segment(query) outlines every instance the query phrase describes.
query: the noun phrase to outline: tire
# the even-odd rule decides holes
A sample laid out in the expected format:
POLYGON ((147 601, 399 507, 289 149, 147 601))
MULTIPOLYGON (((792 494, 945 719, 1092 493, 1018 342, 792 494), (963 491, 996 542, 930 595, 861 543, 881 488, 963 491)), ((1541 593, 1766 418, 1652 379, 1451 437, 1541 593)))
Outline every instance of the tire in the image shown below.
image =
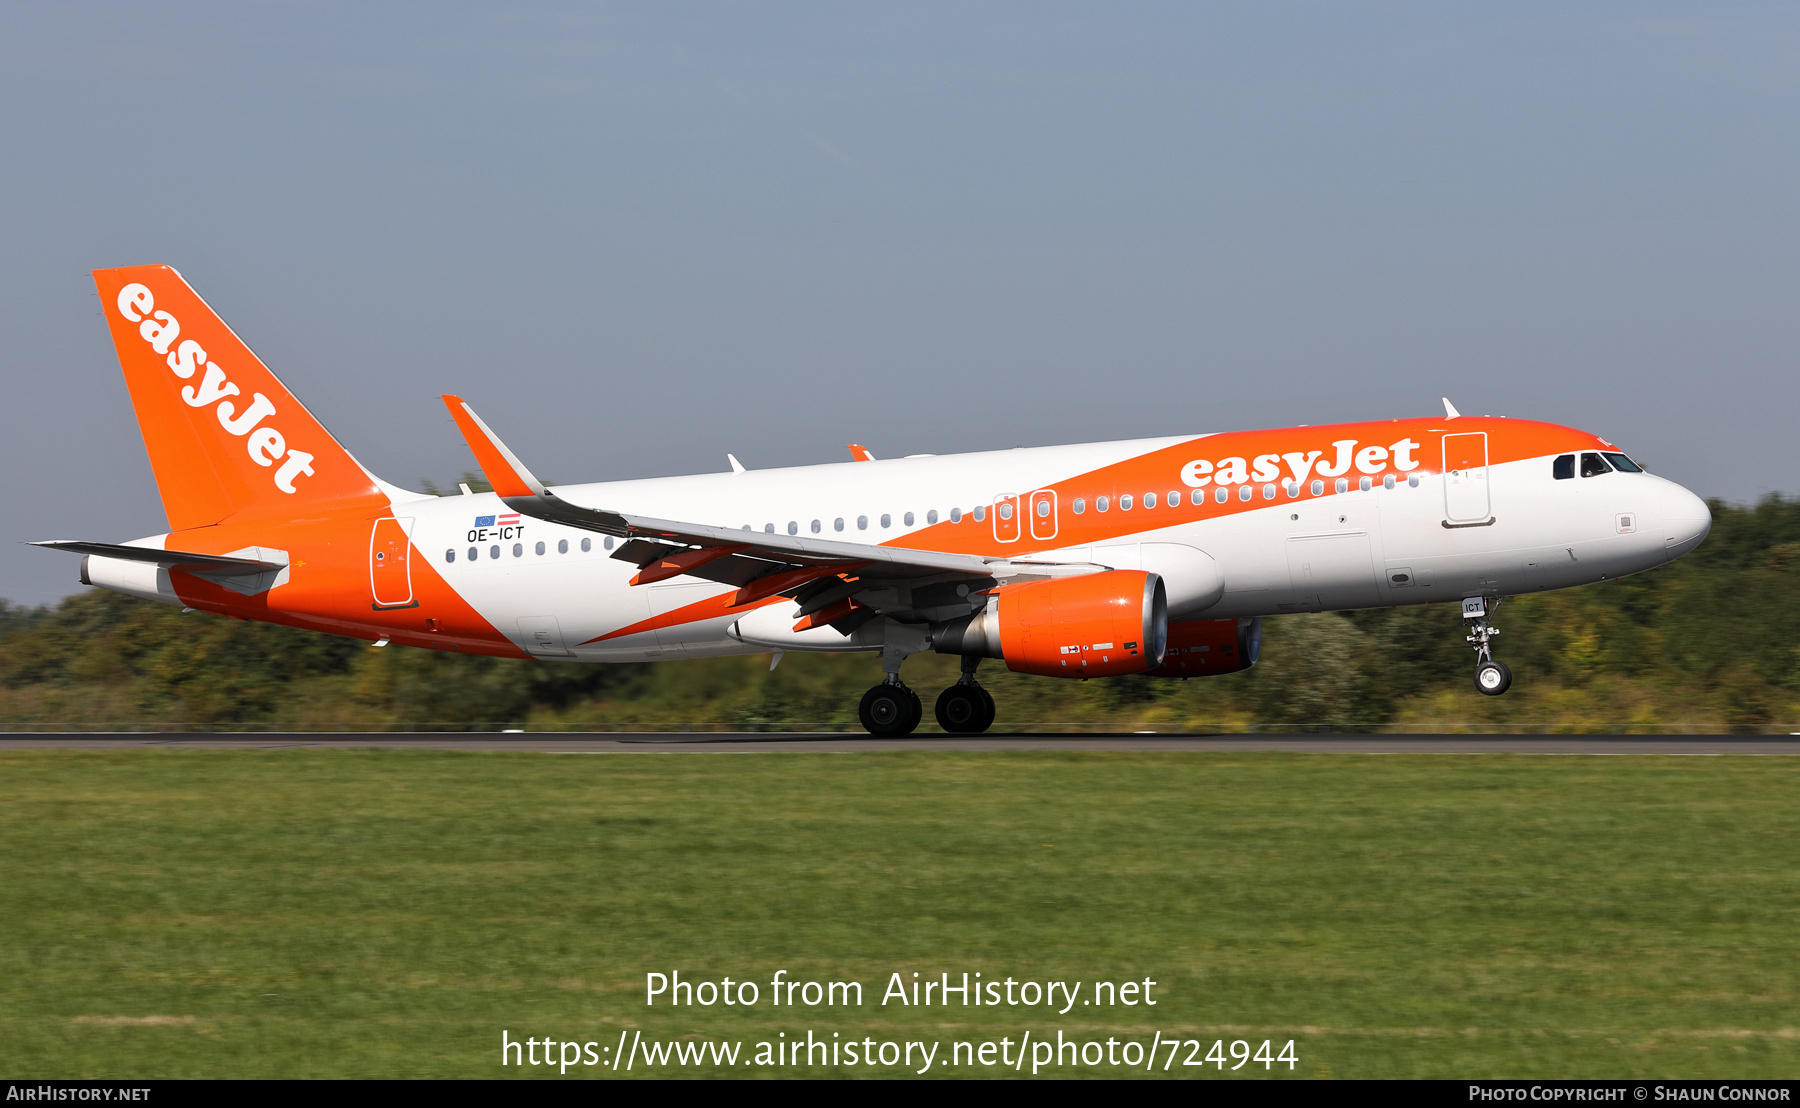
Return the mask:
POLYGON ((904 686, 883 683, 868 690, 859 704, 859 721, 870 734, 885 737, 899 737, 910 733, 917 725, 922 715, 922 706, 916 693, 904 686))
POLYGON ((1485 695, 1496 696, 1503 694, 1508 690, 1512 681, 1510 670, 1505 664, 1497 661, 1489 661, 1478 664, 1474 677, 1477 690, 1485 695))
POLYGON ((953 734, 978 734, 984 731, 992 718, 991 700, 979 686, 953 685, 943 690, 937 699, 935 707, 936 721, 945 732, 953 734))

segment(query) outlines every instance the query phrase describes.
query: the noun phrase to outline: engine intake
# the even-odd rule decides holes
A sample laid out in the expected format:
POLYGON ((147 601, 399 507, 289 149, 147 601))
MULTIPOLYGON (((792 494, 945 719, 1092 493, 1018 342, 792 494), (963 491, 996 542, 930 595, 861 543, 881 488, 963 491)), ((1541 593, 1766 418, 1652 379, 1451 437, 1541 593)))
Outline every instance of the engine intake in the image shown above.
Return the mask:
POLYGON ((986 610, 932 627, 932 648, 941 653, 1000 657, 1011 671, 1056 677, 1083 678, 1143 673, 1163 663, 1168 628, 1166 590, 1158 574, 1132 570, 1116 570, 1001 587, 990 596, 986 610))

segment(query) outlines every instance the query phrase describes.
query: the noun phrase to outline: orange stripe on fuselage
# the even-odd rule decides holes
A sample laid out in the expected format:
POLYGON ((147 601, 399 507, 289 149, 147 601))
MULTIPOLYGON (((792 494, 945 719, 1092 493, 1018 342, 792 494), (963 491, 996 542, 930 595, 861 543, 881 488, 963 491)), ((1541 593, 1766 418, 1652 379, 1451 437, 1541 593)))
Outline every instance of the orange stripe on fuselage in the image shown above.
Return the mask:
POLYGON ((1016 494, 1018 541, 1002 542, 995 537, 995 506, 984 503, 989 518, 977 523, 967 507, 959 524, 946 520, 889 541, 883 546, 989 556, 1021 557, 1033 551, 1093 545, 1168 527, 1335 495, 1336 477, 1347 477, 1352 492, 1366 475, 1378 486, 1383 476, 1435 476, 1442 472, 1442 436, 1487 431, 1489 465, 1579 450, 1618 449, 1592 434, 1563 426, 1527 420, 1461 417, 1457 419, 1409 419, 1225 433, 1203 436, 1052 483, 1005 490, 1016 494), (1271 478, 1230 485, 1231 495, 1223 505, 1215 500, 1217 462, 1240 457, 1253 473, 1257 459, 1272 456, 1280 470, 1271 478), (1396 469, 1391 452, 1386 464, 1370 473, 1356 467, 1356 453, 1367 446, 1389 447, 1399 441, 1417 441, 1411 470, 1396 469), (1057 535, 1047 540, 1033 539, 1028 494, 1046 490, 1057 493, 1057 535), (1301 484, 1301 496, 1291 499, 1280 488, 1293 474, 1282 454, 1321 452, 1301 484), (1215 473, 1205 478, 1203 504, 1192 504, 1193 487, 1183 480, 1183 469, 1196 459, 1215 464, 1215 473), (1347 472, 1324 477, 1317 473, 1318 462, 1335 463, 1338 441, 1355 441, 1347 472), (1310 480, 1325 480, 1322 497, 1311 495, 1310 480), (1243 483, 1256 490, 1249 502, 1237 498, 1243 483), (1263 499, 1262 485, 1276 485, 1276 499, 1263 499), (1086 511, 1077 515, 1071 508, 1076 497, 1086 501, 1086 511), (1155 493, 1159 506, 1143 508, 1145 493, 1155 493), (1132 495, 1135 507, 1123 511, 1118 498, 1132 495), (1096 510, 1100 495, 1111 501, 1107 513, 1096 510), (1177 493, 1179 503, 1166 503, 1169 492, 1177 493))
POLYGON ((258 596, 246 596, 179 570, 170 572, 171 585, 187 606, 218 614, 367 639, 385 637, 396 644, 505 657, 527 657, 451 587, 415 543, 409 547, 408 558, 414 604, 406 608, 376 609, 370 582, 370 536, 373 519, 392 517, 392 511, 372 513, 364 509, 317 514, 304 519, 221 525, 172 533, 166 541, 167 548, 218 555, 253 546, 286 550, 290 558, 288 582, 258 596))
MULTIPOLYGON (((1177 525, 1334 496, 1337 476, 1348 478, 1352 492, 1366 475, 1378 486, 1383 476, 1441 475, 1443 435, 1487 432, 1489 465, 1580 450, 1617 449, 1613 444, 1581 430, 1537 421, 1464 416, 1456 419, 1408 419, 1223 433, 1203 436, 1050 484, 1006 490, 1015 493, 1019 541, 1001 542, 995 538, 993 515, 978 523, 966 512, 961 523, 940 522, 880 545, 986 556, 1025 556, 1033 551, 1095 545, 1177 525), (1275 457, 1280 468, 1275 478, 1230 485, 1231 495, 1224 505, 1215 501, 1216 477, 1207 477, 1204 503, 1195 506, 1181 472, 1193 460, 1217 462, 1237 456, 1252 473, 1258 458, 1275 457), (1057 536, 1048 540, 1032 539, 1029 494, 1046 490, 1057 493, 1057 536), (1280 486, 1294 475, 1284 454, 1319 451, 1296 498, 1289 498, 1280 486), (1369 473, 1356 466, 1357 453, 1371 444, 1389 449, 1388 462, 1369 473), (1347 471, 1323 477, 1316 472, 1319 462, 1336 465, 1339 442, 1353 442, 1347 471), (1391 448, 1398 441, 1415 441, 1412 469, 1396 468, 1391 448), (1314 478, 1326 481, 1325 493, 1314 498, 1309 485, 1314 478), (1143 508, 1143 496, 1150 491, 1158 495, 1159 507, 1143 508), (1070 505, 1077 496, 1086 501, 1086 512, 1076 515, 1070 505), (1254 490, 1250 501, 1239 500, 1238 489, 1246 484, 1254 490), (1112 501, 1108 513, 1096 510, 1099 495, 1112 501), (1262 496, 1265 483, 1278 486, 1273 501, 1262 496), (1122 494, 1134 497, 1131 511, 1118 506, 1122 494), (1178 493, 1178 504, 1165 503, 1169 492, 1178 493)), ((591 642, 713 618, 762 605, 722 605, 733 594, 725 594, 614 631, 591 642)))

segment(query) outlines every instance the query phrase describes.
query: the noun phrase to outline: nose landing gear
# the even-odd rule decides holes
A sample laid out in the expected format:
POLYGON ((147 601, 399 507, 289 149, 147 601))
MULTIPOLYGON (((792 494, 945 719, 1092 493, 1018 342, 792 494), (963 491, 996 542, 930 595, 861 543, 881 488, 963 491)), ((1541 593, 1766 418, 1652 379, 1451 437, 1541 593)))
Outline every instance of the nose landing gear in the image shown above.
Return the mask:
POLYGON ((1497 597, 1490 605, 1483 596, 1464 598, 1462 605, 1462 616, 1469 624, 1470 633, 1465 639, 1472 644, 1477 656, 1474 679, 1477 690, 1485 695, 1496 696, 1503 694, 1510 688, 1512 677, 1509 667, 1493 658, 1489 640, 1500 632, 1490 624, 1491 618, 1503 600, 1497 597))
POLYGON ((962 660, 962 676, 956 684, 945 689, 938 697, 935 708, 936 719, 945 732, 955 734, 981 734, 992 725, 996 712, 992 696, 975 681, 974 674, 980 658, 965 655, 962 660))

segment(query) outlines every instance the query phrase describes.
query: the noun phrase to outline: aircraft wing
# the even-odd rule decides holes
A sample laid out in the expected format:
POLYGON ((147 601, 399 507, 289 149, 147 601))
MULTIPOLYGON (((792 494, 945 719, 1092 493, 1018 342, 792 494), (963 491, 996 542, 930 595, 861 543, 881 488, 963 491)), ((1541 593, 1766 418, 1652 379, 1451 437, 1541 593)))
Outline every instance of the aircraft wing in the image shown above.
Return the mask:
POLYGON ((233 556, 201 554, 144 547, 71 540, 52 540, 27 543, 35 546, 103 557, 141 562, 163 567, 205 572, 209 576, 249 576, 282 570, 287 564, 233 556))
POLYGON ((644 584, 683 574, 740 586, 739 603, 785 593, 801 601, 800 615, 822 597, 837 597, 817 610, 879 595, 881 599, 862 607, 886 611, 927 614, 947 606, 967 608, 966 597, 1007 581, 1025 581, 1098 572, 1108 567, 1084 563, 1037 562, 787 535, 648 517, 573 503, 544 486, 514 455, 460 397, 445 395, 444 400, 492 486, 510 508, 530 517, 628 540, 612 556, 641 566, 634 583, 644 584), (950 594, 936 595, 939 584, 954 592, 957 601, 946 605, 950 594))

